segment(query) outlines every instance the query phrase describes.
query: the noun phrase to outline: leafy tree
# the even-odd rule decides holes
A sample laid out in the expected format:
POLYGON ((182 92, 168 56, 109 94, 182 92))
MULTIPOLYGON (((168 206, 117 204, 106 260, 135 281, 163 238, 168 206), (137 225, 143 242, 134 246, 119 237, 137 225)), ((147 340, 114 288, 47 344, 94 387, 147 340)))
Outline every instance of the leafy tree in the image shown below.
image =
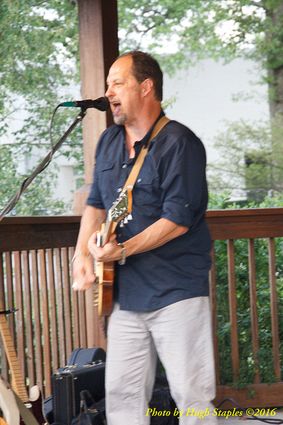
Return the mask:
POLYGON ((263 200, 268 193, 272 196, 276 193, 282 192, 283 188, 283 163, 282 144, 283 128, 274 121, 272 126, 267 122, 250 123, 243 121, 230 123, 216 138, 215 147, 219 151, 221 159, 215 164, 210 166, 210 189, 216 191, 221 191, 227 189, 241 189, 245 188, 248 197, 252 199, 263 200))
POLYGON ((175 43, 175 53, 166 55, 165 62, 171 70, 210 56, 217 59, 222 58, 228 61, 238 57, 243 57, 256 60, 265 71, 264 75, 270 87, 270 102, 272 114, 283 113, 283 99, 282 95, 283 79, 283 0, 277 0, 174 0, 142 0, 138 2, 131 0, 119 0, 119 6, 120 26, 122 30, 121 49, 132 48, 143 48, 149 44, 148 50, 158 52, 166 46, 175 43))
MULTIPOLYGON (((79 81, 77 61, 78 45, 77 12, 74 1, 66 0, 55 0, 47 1, 29 0, 25 1, 17 0, 12 2, 8 0, 1 0, 0 5, 0 89, 2 95, 0 101, 0 135, 11 144, 5 148, 6 152, 12 152, 21 161, 35 149, 39 152, 39 157, 43 157, 50 149, 49 122, 52 111, 66 93, 71 92, 70 86, 79 81), (20 128, 11 129, 11 122, 16 123, 19 115, 24 115, 20 128)), ((81 137, 79 128, 70 138, 72 145, 68 144, 60 152, 66 155, 75 157, 81 163, 82 154, 81 137)), ((54 122, 53 139, 63 133, 73 114, 65 111, 57 115, 54 122)), ((54 167, 52 172, 37 179, 37 186, 40 180, 45 181, 49 178, 56 179, 56 173, 54 167)), ((9 182, 7 173, 2 180, 7 188, 12 185, 15 189, 14 181, 9 182)), ((32 200, 29 213, 39 211, 32 200)), ((45 195, 51 197, 51 191, 45 191, 45 195)), ((7 198, 2 196, 1 203, 7 198)), ((26 195, 28 200, 33 195, 26 195)), ((16 211, 23 211, 23 207, 16 211)), ((35 193, 33 187, 31 193, 35 193)), ((56 208, 50 211, 56 212, 56 208)))
POLYGON ((190 65, 201 59, 207 58, 222 59, 227 62, 240 57, 251 59, 258 64, 259 80, 268 84, 271 121, 264 126, 253 126, 249 123, 233 123, 227 130, 226 135, 222 134, 219 148, 222 155, 221 163, 216 166, 223 171, 213 177, 214 186, 218 188, 239 187, 239 176, 242 177, 242 188, 246 183, 253 197, 256 193, 255 189, 261 188, 260 199, 264 197, 268 190, 282 190, 283 184, 282 166, 283 162, 282 137, 283 121, 283 0, 177 0, 173 2, 169 0, 142 0, 138 3, 133 0, 119 0, 120 25, 122 29, 121 48, 145 48, 159 54, 165 68, 172 72, 181 67, 190 65), (174 53, 164 53, 164 45, 168 52, 173 44, 174 53), (261 129, 269 135, 264 143, 261 129))
MULTIPOLYGON (((121 51, 131 48, 145 48, 155 53, 161 53, 160 48, 169 44, 175 43, 175 53, 167 54, 162 53, 160 57, 166 68, 172 71, 205 57, 223 58, 228 61, 241 56, 257 60, 270 87, 270 98, 272 114, 282 110, 282 87, 283 49, 282 0, 222 0, 217 2, 210 0, 142 0, 138 2, 131 0, 118 0, 121 51)), ((8 0, 1 0, 0 5, 0 26, 1 30, 0 45, 0 89, 2 95, 0 101, 0 136, 5 134, 18 152, 26 154, 35 146, 40 146, 45 149, 49 148, 48 122, 53 108, 67 91, 70 83, 79 81, 78 72, 78 28, 76 2, 71 0, 16 0, 12 2, 8 0), (21 128, 14 133, 8 132, 9 122, 16 119, 19 109, 26 111, 26 118, 21 128)), ((72 147, 66 146, 62 153, 76 158, 78 165, 82 165, 82 154, 80 145, 81 135, 77 132, 71 136, 72 147)), ((66 112, 58 116, 55 123, 54 134, 62 134, 70 115, 66 112)), ((266 150, 275 151, 273 145, 266 150)))
MULTIPOLYGON (((25 196, 23 196, 12 212, 13 215, 36 215, 61 214, 66 212, 66 207, 62 201, 52 199, 52 193, 56 183, 56 179, 54 179, 54 169, 50 169, 36 178, 36 184, 31 185, 25 196)), ((26 176, 20 174, 17 170, 17 166, 18 159, 10 145, 0 145, 0 178, 2 183, 0 190, 0 211, 5 207, 12 195, 14 195, 18 190, 22 181, 26 176)))

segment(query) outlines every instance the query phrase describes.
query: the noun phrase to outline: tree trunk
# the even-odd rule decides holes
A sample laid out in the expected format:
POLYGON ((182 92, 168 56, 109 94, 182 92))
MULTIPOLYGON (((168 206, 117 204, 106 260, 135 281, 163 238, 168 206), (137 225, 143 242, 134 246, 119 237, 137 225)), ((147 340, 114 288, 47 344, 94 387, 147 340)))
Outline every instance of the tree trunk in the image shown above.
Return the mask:
POLYGON ((266 36, 268 45, 272 46, 267 58, 267 66, 269 75, 269 101, 271 118, 279 117, 282 121, 283 126, 283 0, 280 0, 277 5, 269 8, 265 8, 267 15, 271 21, 272 25, 266 36))

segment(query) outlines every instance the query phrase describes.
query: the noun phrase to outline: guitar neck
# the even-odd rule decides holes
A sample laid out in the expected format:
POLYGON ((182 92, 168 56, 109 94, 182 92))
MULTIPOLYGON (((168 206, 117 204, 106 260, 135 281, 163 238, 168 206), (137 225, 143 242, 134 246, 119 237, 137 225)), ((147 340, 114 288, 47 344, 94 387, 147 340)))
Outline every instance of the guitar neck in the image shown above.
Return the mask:
POLYGON ((107 220, 102 229, 102 233, 101 240, 102 241, 101 245, 104 246, 109 240, 112 234, 114 233, 117 226, 117 223, 109 220, 107 220))
POLYGON ((18 360, 13 340, 11 336, 9 326, 7 321, 5 315, 0 315, 0 331, 5 351, 7 357, 11 372, 12 382, 12 387, 19 397, 23 402, 27 402, 29 398, 27 392, 23 377, 20 369, 18 360))

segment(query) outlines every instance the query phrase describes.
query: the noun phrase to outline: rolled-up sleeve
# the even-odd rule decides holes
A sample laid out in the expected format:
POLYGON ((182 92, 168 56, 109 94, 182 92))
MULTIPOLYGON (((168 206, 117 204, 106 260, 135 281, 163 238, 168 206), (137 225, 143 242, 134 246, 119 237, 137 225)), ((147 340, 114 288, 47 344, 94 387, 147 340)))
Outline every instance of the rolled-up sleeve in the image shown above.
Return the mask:
POLYGON ((95 167, 93 175, 93 181, 91 187, 91 189, 89 195, 87 199, 87 205, 95 207, 100 209, 104 209, 105 208, 102 200, 101 194, 99 189, 98 176, 98 175, 96 167, 95 167))
MULTIPOLYGON (((90 192, 87 199, 86 204, 100 209, 104 209, 105 208, 101 194, 99 187, 99 176, 98 169, 96 165, 94 166, 93 175, 93 179, 91 187, 90 192)), ((98 142, 95 157, 95 164, 99 161, 99 154, 101 150, 102 143, 104 135, 105 135, 105 131, 104 131, 101 136, 98 142)))
POLYGON ((190 134, 187 136, 183 136, 175 141, 177 142, 166 152, 160 163, 161 185, 163 200, 163 204, 162 217, 172 221, 179 225, 191 227, 200 215, 203 215, 207 205, 207 189, 205 173, 206 163, 206 156, 204 147, 202 143, 196 136, 190 134))

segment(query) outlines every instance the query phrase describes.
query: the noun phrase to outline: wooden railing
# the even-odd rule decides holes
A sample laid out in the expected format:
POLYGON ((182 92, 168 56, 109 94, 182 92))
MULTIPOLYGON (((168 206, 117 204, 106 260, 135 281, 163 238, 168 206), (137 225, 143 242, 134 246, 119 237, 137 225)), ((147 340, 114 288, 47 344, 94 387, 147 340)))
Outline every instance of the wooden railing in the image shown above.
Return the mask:
POLYGON ((217 402, 230 397, 234 398, 243 406, 281 406, 283 402, 282 363, 282 346, 280 352, 280 335, 283 331, 282 314, 283 306, 281 300, 279 307, 278 290, 281 289, 281 298, 283 293, 283 208, 262 209, 209 211, 207 217, 213 241, 212 257, 213 261, 210 277, 217 387, 217 402), (228 372, 225 368, 232 370, 229 385, 220 378, 228 372), (226 252, 227 262, 223 264, 223 247, 226 252), (226 323, 221 314, 221 310, 227 311, 226 323), (222 329, 228 324, 226 339, 222 329), (247 377, 242 375, 246 370, 251 376, 247 377), (262 312, 262 306, 264 302, 265 315, 262 312), (244 383, 248 381, 253 381, 248 386, 244 383), (260 293, 262 298, 260 304, 259 299, 260 293), (231 351, 228 359, 227 351, 231 351), (229 344, 230 350, 224 345, 229 344), (246 350, 247 345, 250 349, 246 350))
MULTIPOLYGON (((70 259, 72 258, 78 232, 80 217, 67 217, 40 217, 6 218, 0 224, 0 295, 2 302, 6 308, 15 306, 18 310, 16 314, 8 317, 11 333, 14 339, 22 372, 27 378, 27 384, 31 386, 38 382, 45 395, 51 394, 51 374, 60 366, 65 365, 68 357, 74 348, 92 346, 105 346, 103 331, 93 307, 93 296, 92 289, 83 294, 71 290, 71 274, 70 259)), ((8 380, 8 365, 1 349, 1 375, 8 380)))
MULTIPOLYGON (((282 392, 283 388, 280 337, 283 331, 282 318, 282 304, 278 298, 278 290, 283 291, 283 264, 278 264, 283 234, 283 208, 265 209, 209 211, 207 217, 213 241, 212 257, 213 263, 210 276, 217 387, 217 401, 227 397, 233 397, 244 406, 277 406, 283 403, 282 392), (259 269, 267 281, 263 292, 269 301, 265 306, 266 318, 263 323, 258 295, 262 296, 258 281, 259 269), (247 386, 243 381, 242 370, 246 370, 245 361, 252 364, 253 373, 247 386), (270 372, 266 380, 266 363, 260 355, 263 345, 270 353, 270 372), (263 325, 271 328, 266 341, 262 341, 263 325), (251 347, 248 355, 243 351, 242 347, 251 347), (236 388, 240 385, 246 385, 241 389, 236 388), (267 382, 271 376, 273 383, 267 382), (262 244, 262 240, 266 246, 266 251, 262 244)), ((93 307, 93 295, 91 290, 84 294, 72 291, 70 262, 77 236, 80 217, 20 217, 5 218, 0 224, 0 296, 4 307, 16 307, 19 311, 7 318, 17 350, 21 370, 28 387, 38 382, 47 397, 51 392, 51 375, 59 366, 63 366, 74 348, 105 344, 102 328, 93 307)), ((9 370, 2 345, 0 345, 1 353, 0 372, 5 379, 9 380, 9 370)))

